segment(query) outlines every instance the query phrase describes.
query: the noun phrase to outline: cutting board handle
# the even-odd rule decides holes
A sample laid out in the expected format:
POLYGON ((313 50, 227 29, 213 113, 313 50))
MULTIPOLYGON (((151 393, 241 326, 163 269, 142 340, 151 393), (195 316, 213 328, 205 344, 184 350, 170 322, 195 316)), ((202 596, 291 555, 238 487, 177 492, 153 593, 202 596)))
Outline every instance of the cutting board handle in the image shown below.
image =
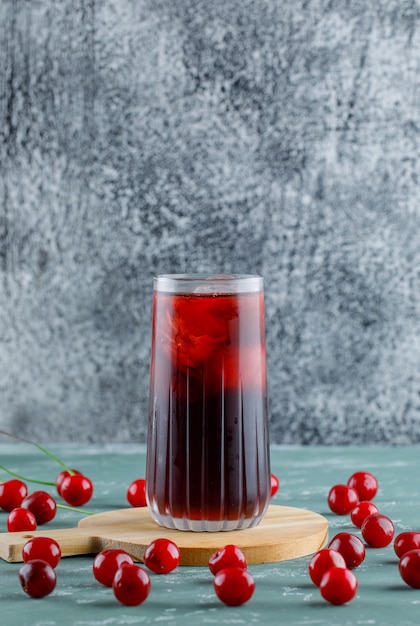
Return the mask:
POLYGON ((0 557, 9 562, 22 562, 22 550, 26 542, 31 538, 39 536, 55 539, 60 545, 62 556, 72 556, 84 554, 97 554, 103 547, 103 541, 98 537, 92 536, 91 528, 86 530, 82 528, 51 529, 46 528, 42 530, 19 532, 0 533, 0 557))

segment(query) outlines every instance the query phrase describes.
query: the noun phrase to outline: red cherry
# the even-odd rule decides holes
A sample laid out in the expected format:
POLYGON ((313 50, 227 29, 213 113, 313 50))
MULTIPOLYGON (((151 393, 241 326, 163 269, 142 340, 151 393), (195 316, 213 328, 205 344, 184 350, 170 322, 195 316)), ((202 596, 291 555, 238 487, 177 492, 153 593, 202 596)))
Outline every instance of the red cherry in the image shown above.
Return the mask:
POLYGON ((19 507, 27 494, 27 487, 25 483, 18 479, 11 479, 0 484, 0 508, 7 512, 11 512, 15 508, 19 507))
POLYGON ((255 581, 249 571, 240 567, 229 567, 219 571, 215 576, 213 581, 216 594, 223 603, 230 606, 238 606, 248 601, 251 597, 255 589, 255 581))
POLYGON ((420 589, 420 549, 412 549, 405 553, 401 558, 399 562, 399 571, 402 578, 406 584, 413 588, 420 589))
POLYGON ((329 548, 337 551, 342 555, 346 563, 347 569, 355 569, 362 563, 365 558, 366 552, 364 544, 356 535, 346 532, 341 532, 335 535, 329 544, 329 548))
POLYGON ((359 502, 359 495, 355 489, 347 485, 337 484, 332 487, 329 492, 327 501, 331 511, 339 515, 345 515, 351 512, 359 502))
POLYGON ((361 528, 362 536, 368 545, 375 548, 382 548, 390 544, 394 535, 394 525, 390 518, 380 513, 373 513, 365 519, 361 528))
POLYGON ((308 569, 311 580, 318 587, 325 572, 332 567, 339 567, 346 568, 346 563, 343 556, 338 551, 328 548, 324 548, 315 553, 312 557, 309 563, 308 569))
POLYGON ((123 550, 117 549, 107 549, 97 554, 93 562, 93 574, 97 581, 106 586, 111 587, 117 570, 124 566, 134 564, 132 557, 128 553, 123 550))
POLYGON ((93 484, 89 478, 81 474, 75 474, 73 475, 69 475, 64 478, 61 484, 61 497, 70 505, 75 507, 85 505, 90 499, 93 492, 93 484))
POLYGON ((221 570, 230 567, 238 567, 243 569, 247 569, 247 564, 246 559, 242 551, 236 545, 228 544, 223 548, 213 553, 210 557, 208 563, 209 568, 212 574, 215 575, 221 570))
POLYGON ((400 558, 407 552, 414 549, 420 549, 420 532, 412 531, 408 531, 401 533, 395 538, 394 543, 394 550, 397 556, 400 558))
POLYGON ((358 584, 356 577, 353 572, 346 568, 334 567, 325 572, 320 584, 320 592, 323 598, 330 603, 336 605, 341 605, 350 601, 354 598, 357 592, 358 584))
MULTIPOLYGON (((55 480, 56 489, 58 494, 58 495, 62 496, 61 491, 61 487, 64 479, 68 476, 73 475, 67 470, 62 470, 57 476, 55 480)), ((75 469, 71 469, 71 473, 81 475, 81 472, 75 469)))
POLYGON ((178 546, 173 542, 165 538, 158 538, 150 543, 145 552, 143 560, 147 568, 157 574, 166 574, 174 570, 179 565, 180 559, 180 552, 178 546))
POLYGON ((54 498, 48 493, 44 491, 36 491, 25 497, 21 505, 24 508, 28 509, 34 514, 37 524, 40 525, 47 523, 55 517, 57 507, 54 498))
POLYGON ((358 494, 361 501, 366 500, 372 500, 377 493, 378 489, 378 482, 375 476, 369 472, 360 471, 353 474, 348 480, 347 484, 356 490, 358 494))
POLYGON ((26 542, 22 550, 23 561, 26 563, 30 561, 39 559, 49 563, 50 566, 54 568, 58 565, 61 557, 61 550, 59 545, 53 538, 38 536, 37 537, 33 537, 26 542))
POLYGON ((14 532, 31 531, 36 529, 37 525, 35 517, 32 512, 25 508, 17 507, 10 512, 7 521, 7 530, 10 532, 14 532))
POLYGON ((365 500, 361 502, 351 511, 350 516, 352 522, 356 527, 360 528, 363 522, 370 514, 379 512, 377 506, 369 501, 365 500))
POLYGON ((24 591, 33 598, 41 598, 51 593, 54 589, 56 585, 56 575, 54 570, 49 563, 39 559, 36 559, 24 564, 19 571, 19 580, 24 591))
POLYGON ((273 497, 277 492, 280 486, 280 483, 278 478, 275 474, 271 473, 270 477, 271 487, 271 497, 273 497))
POLYGON ((145 479, 135 479, 130 485, 127 491, 127 499, 130 505, 134 507, 143 507, 147 506, 146 495, 146 483, 145 479))
POLYGON ((148 573, 142 568, 134 564, 127 564, 116 571, 112 587, 115 596, 120 603, 130 606, 135 606, 140 604, 145 601, 149 594, 150 590, 150 579, 148 573))

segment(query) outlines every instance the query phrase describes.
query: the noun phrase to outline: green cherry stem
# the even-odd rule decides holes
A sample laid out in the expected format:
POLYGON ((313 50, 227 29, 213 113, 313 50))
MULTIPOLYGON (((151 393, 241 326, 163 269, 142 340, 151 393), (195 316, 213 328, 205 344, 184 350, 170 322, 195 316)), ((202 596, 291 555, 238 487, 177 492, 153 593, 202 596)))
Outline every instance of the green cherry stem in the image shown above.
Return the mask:
POLYGON ((38 484, 51 486, 55 486, 55 482, 49 481, 45 481, 26 477, 20 474, 15 472, 0 464, 0 469, 13 476, 25 482, 30 482, 38 484))
MULTIPOLYGON (((32 445, 36 447, 43 453, 56 462, 67 471, 70 475, 74 475, 75 472, 56 456, 40 444, 36 443, 3 430, 0 430, 0 434, 10 437, 18 441, 32 445)), ((32 482, 38 482, 37 480, 32 482)), ((45 482, 40 484, 46 484, 45 482)))
POLYGON ((80 513, 87 515, 93 515, 96 513, 95 512, 84 510, 86 509, 76 508, 78 507, 73 507, 59 503, 56 503, 57 507, 62 509, 80 513))
POLYGON ((64 469, 71 475, 75 475, 75 472, 56 456, 45 448, 39 444, 36 443, 32 445, 34 445, 42 452, 48 456, 51 459, 55 461, 64 469))

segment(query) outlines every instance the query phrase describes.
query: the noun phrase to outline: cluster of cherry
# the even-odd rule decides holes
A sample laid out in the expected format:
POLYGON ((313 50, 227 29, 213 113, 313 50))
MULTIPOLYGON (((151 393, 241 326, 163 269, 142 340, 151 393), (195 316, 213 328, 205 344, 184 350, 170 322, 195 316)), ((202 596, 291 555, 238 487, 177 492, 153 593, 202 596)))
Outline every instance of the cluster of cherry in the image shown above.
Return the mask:
POLYGON ((35 530, 38 525, 46 524, 54 518, 58 507, 65 508, 74 508, 86 504, 91 498, 93 491, 93 485, 90 479, 75 470, 68 469, 61 472, 57 477, 55 483, 47 483, 55 486, 58 494, 69 506, 57 503, 56 499, 47 491, 38 490, 28 494, 27 482, 19 478, 11 479, 0 484, 0 507, 9 514, 7 520, 7 530, 10 532, 35 530))
MULTIPOLYGON (((65 508, 82 512, 86 514, 90 513, 76 508, 83 506, 89 502, 93 494, 94 487, 91 479, 76 469, 67 467, 63 462, 46 449, 38 444, 33 444, 45 454, 57 462, 64 468, 57 476, 54 482, 23 477, 0 464, 0 469, 16 477, 0 483, 0 509, 9 513, 7 520, 7 531, 14 532, 33 531, 40 525, 50 522, 55 516, 58 508, 65 508), (50 493, 44 490, 37 490, 28 494, 27 482, 36 483, 55 487, 58 495, 63 499, 66 504, 59 503, 50 493)), ((135 480, 130 484, 126 495, 130 506, 146 506, 146 484, 145 479, 140 478, 135 480)))
MULTIPOLYGON (((334 536, 327 547, 314 554, 310 561, 308 569, 311 580, 319 589, 322 597, 332 604, 339 605, 347 603, 355 597, 358 589, 358 581, 353 571, 364 561, 366 553, 365 544, 355 533, 341 532, 334 536)), ((361 530, 361 535, 368 546, 375 548, 383 548, 389 545, 394 538, 395 530, 392 520, 387 516, 379 512, 378 507, 371 502, 378 490, 378 482, 375 476, 369 472, 360 471, 355 473, 348 479, 347 484, 338 484, 331 487, 327 500, 331 511, 339 515, 349 515, 353 524, 361 530)), ((394 541, 394 549, 399 561, 399 569, 402 579, 411 587, 420 588, 420 532, 409 531, 399 534, 394 541)))
MULTIPOLYGON (((158 538, 150 543, 145 552, 143 559, 144 567, 136 564, 128 553, 120 549, 106 549, 95 556, 92 568, 95 579, 103 585, 112 588, 115 597, 122 605, 135 606, 144 602, 149 595, 151 584, 148 569, 156 574, 168 574, 178 566, 180 561, 180 550, 174 542, 165 538, 158 538)), ((214 577, 213 585, 217 596, 225 605, 236 606, 242 604, 251 598, 255 588, 255 582, 247 567, 246 559, 241 550, 233 545, 228 545, 213 554, 209 559, 208 566, 214 577)), ((57 578, 55 569, 61 559, 61 551, 58 543, 52 538, 37 536, 28 540, 24 546, 22 553, 24 563, 19 572, 19 580, 24 591, 33 598, 40 598, 50 594, 56 587, 57 578)))
MULTIPOLYGON (((95 558, 93 564, 93 573, 96 579, 102 584, 112 588, 115 596, 123 605, 139 605, 148 597, 151 585, 149 576, 146 569, 134 563, 130 555, 122 550, 110 549, 99 553, 95 558)), ((210 570, 214 577, 213 584, 217 597, 224 603, 231 606, 236 606, 244 603, 251 598, 255 588, 255 582, 247 567, 245 556, 240 549, 233 545, 228 545, 213 554, 209 559, 208 564, 210 570)), ((153 541, 147 548, 143 557, 144 566, 156 574, 168 574, 176 568, 180 561, 180 552, 175 543, 165 538, 160 538, 153 541)))
MULTIPOLYGON (((96 580, 107 587, 112 587, 117 600, 126 605, 137 605, 143 602, 149 594, 150 588, 150 577, 145 569, 135 564, 132 558, 127 552, 117 549, 108 549, 97 554, 93 562, 93 573, 96 580)), ((24 564, 19 571, 19 580, 24 591, 33 598, 40 598, 49 594, 55 589, 57 580, 55 569, 61 558, 61 550, 59 544, 52 538, 37 536, 28 540, 23 547, 22 554, 24 564)), ((161 538, 154 541, 147 547, 143 561, 145 566, 150 570, 160 574, 170 572, 178 566, 180 559, 180 553, 176 544, 169 540, 161 538)))
POLYGON ((57 476, 54 482, 27 478, 10 470, 1 464, 0 469, 15 477, 5 482, 0 482, 0 508, 9 513, 7 521, 7 530, 11 532, 36 530, 37 525, 46 524, 55 517, 57 508, 73 508, 85 505, 91 499, 93 492, 93 485, 91 480, 78 470, 70 468, 48 450, 39 444, 31 442, 2 430, 0 434, 34 446, 58 464, 63 468, 57 476), (55 487, 58 495, 63 499, 66 504, 57 503, 55 498, 48 491, 38 490, 28 494, 27 482, 55 487))

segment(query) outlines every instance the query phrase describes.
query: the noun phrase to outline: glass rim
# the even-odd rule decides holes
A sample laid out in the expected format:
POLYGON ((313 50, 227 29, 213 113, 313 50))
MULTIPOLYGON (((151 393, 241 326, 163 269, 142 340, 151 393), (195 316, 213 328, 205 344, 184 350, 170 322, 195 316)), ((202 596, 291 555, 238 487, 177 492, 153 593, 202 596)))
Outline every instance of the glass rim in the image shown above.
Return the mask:
POLYGON ((250 293, 262 291, 263 287, 263 280, 262 276, 255 274, 214 274, 196 273, 194 274, 161 274, 154 277, 154 290, 158 292, 174 293, 203 294, 207 294, 250 293))

